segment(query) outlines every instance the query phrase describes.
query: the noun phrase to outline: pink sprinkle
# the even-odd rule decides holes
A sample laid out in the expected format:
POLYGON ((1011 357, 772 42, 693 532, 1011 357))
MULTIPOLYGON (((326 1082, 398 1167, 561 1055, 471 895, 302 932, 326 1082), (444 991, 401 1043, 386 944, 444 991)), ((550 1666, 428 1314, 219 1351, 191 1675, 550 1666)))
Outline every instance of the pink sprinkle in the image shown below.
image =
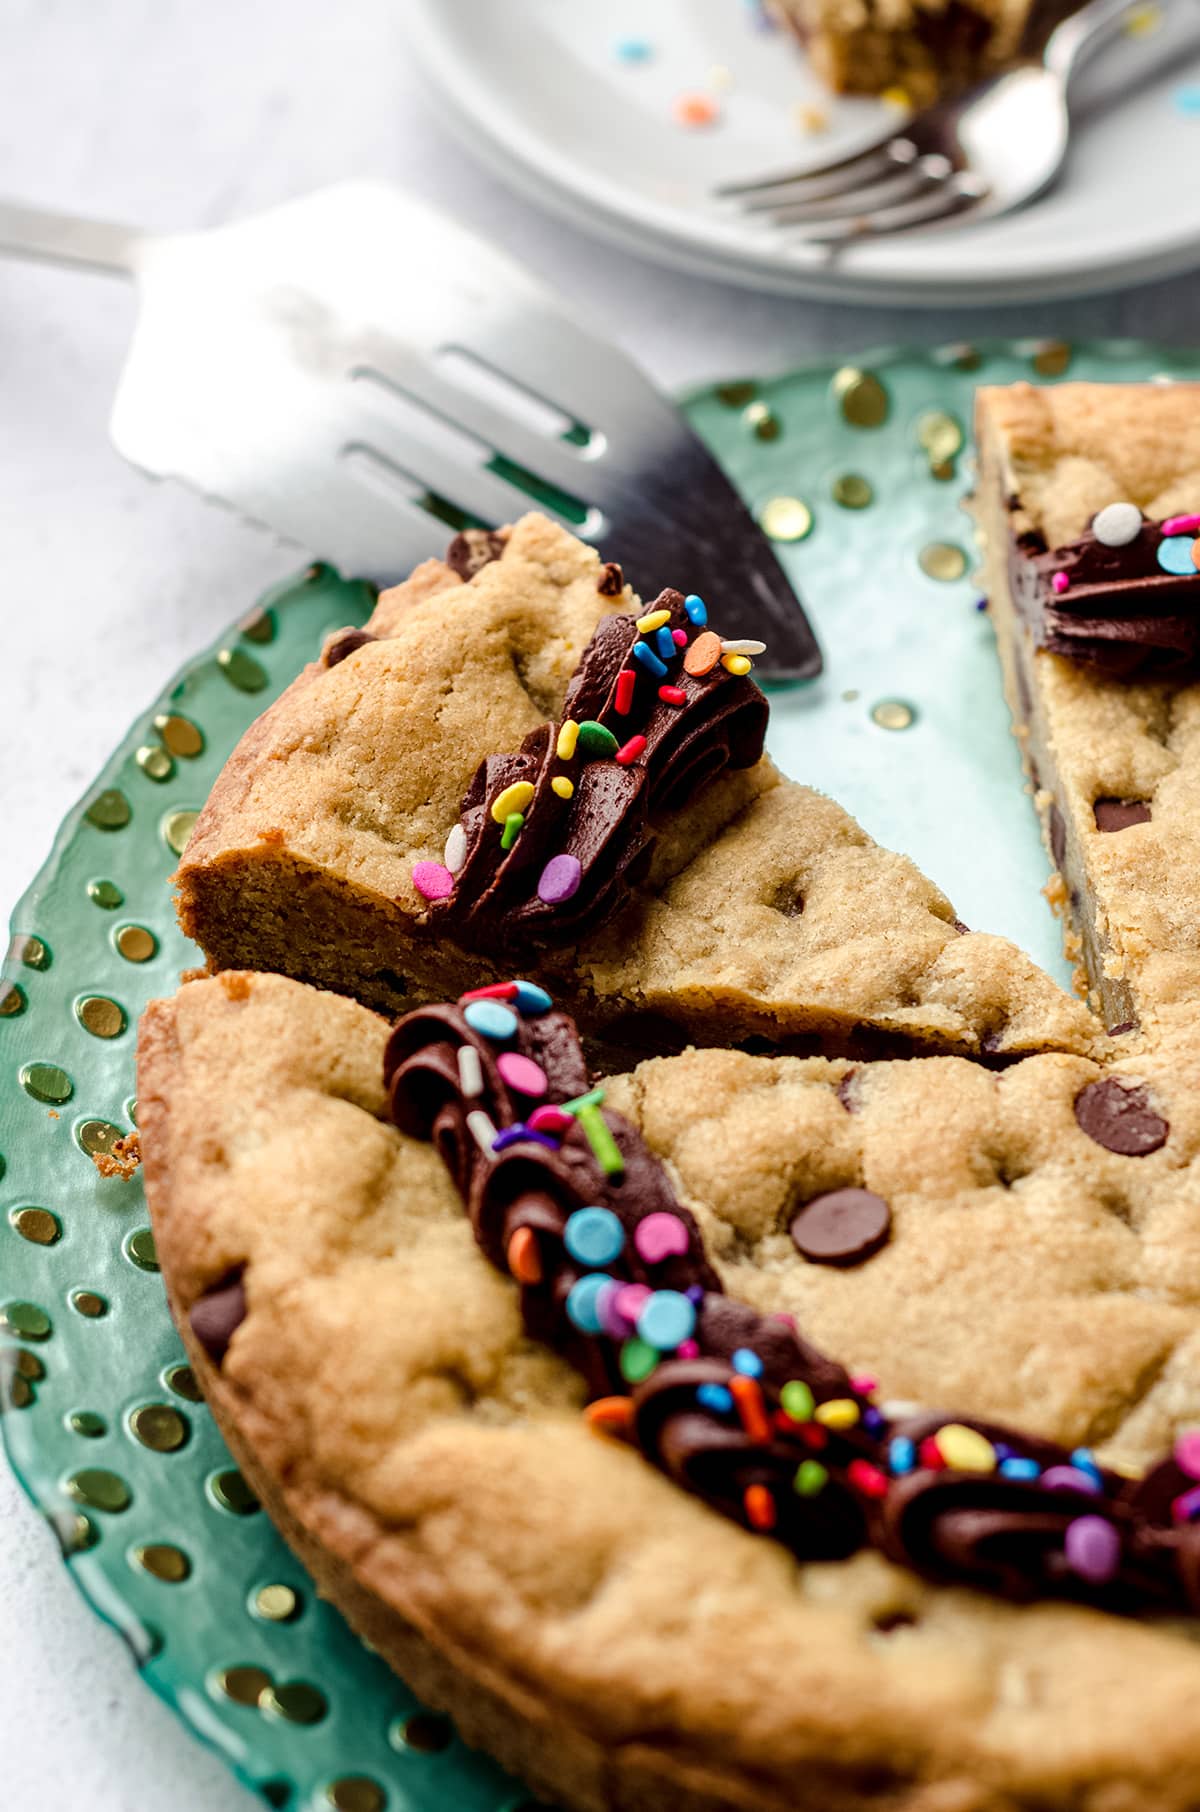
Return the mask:
POLYGON ((795 1316, 788 1312, 773 1312, 769 1317, 769 1319, 785 1324, 794 1331, 797 1325, 795 1316))
POLYGON ((563 903, 573 897, 578 890, 582 880, 582 866, 577 858, 564 852, 552 857, 545 865, 538 883, 537 892, 539 898, 544 904, 552 905, 563 903))
POLYGON ((624 1286, 613 1280, 603 1286, 597 1294, 596 1305, 597 1314, 605 1333, 611 1338, 621 1340, 628 1338, 636 1331, 636 1321, 620 1312, 619 1301, 624 1286))
POLYGON ((1175 517, 1162 523, 1161 533, 1165 537, 1183 534, 1194 534, 1200 531, 1200 514, 1194 514, 1175 517))
POLYGON ((696 1341, 692 1338, 688 1338, 679 1344, 676 1350, 676 1357, 686 1359, 699 1357, 700 1349, 696 1341))
POLYGON ((546 1093, 548 1085, 546 1074, 541 1065, 529 1057, 517 1052, 504 1052, 497 1060, 497 1069, 502 1079, 510 1089, 535 1100, 546 1093))
POLYGON ((626 668, 618 674, 615 693, 615 710, 622 715, 627 715, 631 708, 634 696, 636 676, 632 670, 626 668))
POLYGON ((557 1105, 545 1104, 535 1109, 526 1122, 531 1129, 555 1137, 563 1137, 574 1124, 573 1117, 565 1112, 557 1105))
POLYGON ((658 1265, 670 1256, 681 1256, 687 1253, 690 1244, 688 1230, 684 1222, 675 1214, 664 1211, 656 1211, 648 1215, 636 1225, 633 1242, 639 1255, 648 1265, 658 1265))
POLYGON ((1046 1469, 1038 1482, 1041 1488, 1049 1490, 1068 1489, 1094 1494, 1102 1492, 1102 1486, 1092 1475, 1072 1466, 1061 1464, 1046 1469))
POLYGON ((1174 1498, 1171 1508, 1173 1520, 1180 1523, 1189 1522, 1200 1512, 1200 1486, 1174 1498))
POLYGON ((1120 1567, 1121 1543, 1118 1531, 1108 1520, 1099 1516, 1087 1515, 1076 1518, 1067 1528, 1064 1543, 1064 1551, 1067 1564, 1080 1577, 1093 1583, 1102 1584, 1112 1579, 1120 1567))
POLYGON ((687 645, 688 639, 687 632, 681 628, 676 628, 672 630, 672 638, 677 647, 683 647, 687 645))
POLYGON ((1070 588, 1070 577, 1063 571, 1058 571, 1053 575, 1051 583, 1053 591, 1058 594, 1062 594, 1070 588))
POLYGON ((647 1286, 634 1283, 621 1285, 614 1299, 615 1310, 627 1321, 635 1325, 645 1304, 653 1293, 647 1286))
POLYGON ((679 687, 668 685, 662 685, 658 690, 658 696, 661 701, 675 707, 680 707, 686 703, 686 693, 679 687))
POLYGON ((872 1395, 878 1386, 878 1380, 870 1374, 863 1374, 851 1377, 851 1388, 857 1395, 868 1396, 872 1395))
POLYGON ((412 870, 413 887, 427 900, 436 900, 449 897, 455 889, 455 878, 448 868, 436 861, 422 861, 415 864, 412 870))
POLYGON ((647 745, 647 738, 640 734, 634 736, 625 744, 617 750, 614 758, 618 764, 627 766, 632 764, 644 751, 647 745))
POLYGON ((518 990, 516 981, 510 981, 490 985, 466 992, 459 997, 459 1004, 464 1004, 475 1000, 488 999, 510 1000, 516 997, 518 990))
POLYGON ((1180 1469, 1193 1478, 1200 1479, 1200 1428, 1182 1433, 1175 1443, 1174 1458, 1180 1469))

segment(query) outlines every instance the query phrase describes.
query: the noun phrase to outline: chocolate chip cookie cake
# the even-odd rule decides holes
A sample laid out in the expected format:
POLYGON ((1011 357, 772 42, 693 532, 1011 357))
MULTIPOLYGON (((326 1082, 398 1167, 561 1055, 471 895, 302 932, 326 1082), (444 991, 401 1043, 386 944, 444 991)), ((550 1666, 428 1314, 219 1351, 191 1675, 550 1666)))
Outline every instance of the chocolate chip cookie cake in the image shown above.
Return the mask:
POLYGON ((462 541, 382 600, 367 630, 339 634, 234 752, 180 866, 180 912, 216 971, 149 1009, 140 1028, 138 1098, 147 1192, 172 1308, 202 1386, 239 1463, 324 1593, 420 1693, 549 1800, 587 1812, 1188 1812, 1200 1804, 1200 1258, 1200 1057, 1187 808, 1200 499, 1194 388, 1071 386, 981 393, 978 511, 1007 686, 1090 1006, 1071 999, 1005 941, 965 931, 930 883, 761 756, 766 704, 751 675, 756 646, 721 637, 718 600, 670 591, 642 605, 592 552, 540 518, 462 541))

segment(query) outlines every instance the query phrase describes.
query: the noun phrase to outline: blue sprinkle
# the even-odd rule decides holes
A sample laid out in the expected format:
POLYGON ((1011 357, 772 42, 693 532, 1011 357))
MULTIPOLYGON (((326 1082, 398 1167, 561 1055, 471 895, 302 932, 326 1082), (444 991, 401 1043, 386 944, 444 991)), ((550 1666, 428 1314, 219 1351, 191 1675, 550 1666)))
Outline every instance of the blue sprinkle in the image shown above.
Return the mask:
POLYGON ((986 612, 989 607, 989 600, 985 597, 981 597, 976 600, 974 607, 977 612, 986 612))
POLYGON ((1162 539, 1157 546, 1157 563, 1166 573, 1179 576, 1185 575, 1196 577, 1197 570, 1192 553, 1194 537, 1190 535, 1173 535, 1162 539))
POLYGON ((735 1350, 732 1356, 732 1363, 735 1370, 743 1375, 754 1378, 762 1377, 763 1365, 761 1358, 750 1349, 740 1348, 735 1350))
POLYGON ((873 1433, 878 1432, 884 1424, 884 1418, 876 1408, 872 1407, 863 1412, 862 1421, 864 1428, 873 1433))
POLYGON ((1012 1457, 1003 1461, 999 1468, 1000 1475, 1010 1479, 1028 1481, 1037 1479, 1040 1475, 1040 1466, 1035 1460, 1019 1457, 1012 1457))
POLYGON ((610 1209, 594 1206, 577 1210, 569 1216, 564 1229, 564 1242, 568 1252, 577 1262, 590 1266, 603 1266, 615 1261, 625 1246, 625 1235, 620 1220, 610 1209))
POLYGON ((663 1352, 672 1351, 683 1341, 690 1337, 695 1327, 695 1308, 682 1293, 665 1290, 654 1292, 645 1303, 637 1319, 637 1333, 641 1339, 663 1352))
POLYGON ((697 1285, 693 1285, 688 1288, 686 1292, 687 1298, 695 1306, 699 1306, 703 1300, 705 1295, 704 1287, 697 1285))
POLYGON ((464 1017, 468 1026, 480 1035, 497 1042, 506 1042, 515 1035, 518 1025, 517 1015, 506 1005, 494 1000, 480 1000, 469 1003, 464 1010, 464 1017))
POLYGON ((1071 1465, 1090 1476, 1098 1483, 1103 1483, 1102 1475, 1091 1449, 1083 1446, 1073 1451, 1070 1457, 1071 1465))
POLYGON ((997 1442, 993 1444, 994 1450, 997 1462, 999 1463, 1013 1457, 1013 1448, 1002 1442, 997 1442))
POLYGON ((602 1292, 612 1279, 601 1273, 592 1273, 577 1280, 570 1290, 565 1305, 568 1318, 577 1329, 586 1334, 600 1334, 603 1330, 599 1309, 599 1299, 602 1292))
POLYGON ((894 1437, 889 1445, 889 1465, 893 1474, 899 1476, 905 1475, 914 1469, 916 1457, 915 1443, 907 1437, 894 1437))
POLYGON ((515 1002, 518 1011, 524 1016, 533 1017, 543 1014, 551 1009, 553 1005, 552 997, 544 988, 525 980, 517 980, 516 985, 517 991, 515 1002))
POLYGON ((514 1144, 521 1142, 527 1138, 529 1129, 522 1123, 518 1123, 497 1133, 492 1142, 492 1148, 493 1152, 499 1152, 514 1144))
POLYGON ((646 642, 640 640, 634 643, 632 650, 633 657, 656 678, 664 678, 667 672, 666 665, 646 642))
POLYGON ((1187 84, 1176 90, 1174 99, 1177 110, 1185 116, 1200 118, 1200 84, 1187 84))
POLYGON ((674 658, 679 651, 674 641, 670 625, 663 625, 655 634, 655 640, 658 651, 661 657, 668 662, 674 658))
POLYGON ((685 597, 684 606, 688 618, 694 625, 702 627, 707 624, 707 611, 703 600, 696 594, 690 594, 685 597))
POLYGON ((646 39, 631 36, 618 39, 613 46, 614 54, 619 61, 627 63, 641 63, 649 60, 653 53, 651 43, 646 39))
POLYGON ((697 1400, 702 1406, 720 1414, 729 1414, 733 1408, 733 1397, 725 1386, 712 1383, 699 1385, 696 1392, 697 1400))

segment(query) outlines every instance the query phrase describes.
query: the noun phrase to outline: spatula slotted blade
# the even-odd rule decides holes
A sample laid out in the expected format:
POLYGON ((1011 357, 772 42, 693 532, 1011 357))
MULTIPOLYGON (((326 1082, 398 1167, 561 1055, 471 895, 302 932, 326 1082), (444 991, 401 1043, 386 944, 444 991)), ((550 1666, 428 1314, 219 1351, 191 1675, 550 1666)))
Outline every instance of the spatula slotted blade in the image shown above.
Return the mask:
POLYGON ((330 561, 345 573, 389 583, 444 545, 449 530, 470 522, 493 526, 540 506, 619 562, 646 598, 667 584, 709 596, 728 634, 759 636, 769 647, 757 666, 772 678, 809 678, 822 662, 807 620, 766 538, 698 438, 620 349, 571 320, 552 296, 491 247, 384 185, 346 184, 217 231, 143 241, 135 259, 143 306, 111 418, 114 442, 126 457, 155 476, 179 478, 330 561))

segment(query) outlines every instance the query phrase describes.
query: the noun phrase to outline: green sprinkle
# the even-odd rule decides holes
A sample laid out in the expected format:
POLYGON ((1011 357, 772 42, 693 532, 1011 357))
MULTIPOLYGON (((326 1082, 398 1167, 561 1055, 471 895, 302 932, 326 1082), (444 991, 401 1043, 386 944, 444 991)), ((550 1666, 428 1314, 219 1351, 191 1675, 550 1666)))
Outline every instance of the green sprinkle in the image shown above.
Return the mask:
POLYGON ((784 1411, 789 1417, 798 1422, 807 1422, 812 1418, 815 1406, 812 1392, 808 1385, 800 1380, 791 1380, 784 1385, 780 1394, 780 1402, 784 1411))
POLYGON ((588 1105, 577 1109, 576 1117, 584 1131, 595 1159, 606 1176, 610 1178, 617 1178, 624 1175, 624 1160, 613 1136, 598 1106, 588 1105))
POLYGON ((599 1106, 603 1103, 605 1096, 604 1088, 597 1088, 586 1094, 562 1104, 562 1111, 571 1114, 577 1114, 580 1110, 594 1106, 599 1106))
POLYGON ((619 1360, 621 1373, 626 1382, 636 1384, 650 1376, 655 1369, 661 1356, 657 1349, 636 1335, 626 1341, 622 1347, 619 1360))
POLYGON ((616 752, 619 745, 616 736, 603 725, 595 721, 590 720, 580 723, 576 748, 579 754, 586 760, 611 758, 616 752))
POLYGON ((506 817, 501 840, 501 848, 506 851, 511 849, 522 829, 525 821, 524 814, 520 812, 511 812, 506 817))
POLYGON ((803 1497, 815 1497, 822 1491, 828 1479, 828 1473, 821 1463, 813 1459, 806 1459, 799 1465, 793 1481, 793 1488, 797 1494, 803 1497))

